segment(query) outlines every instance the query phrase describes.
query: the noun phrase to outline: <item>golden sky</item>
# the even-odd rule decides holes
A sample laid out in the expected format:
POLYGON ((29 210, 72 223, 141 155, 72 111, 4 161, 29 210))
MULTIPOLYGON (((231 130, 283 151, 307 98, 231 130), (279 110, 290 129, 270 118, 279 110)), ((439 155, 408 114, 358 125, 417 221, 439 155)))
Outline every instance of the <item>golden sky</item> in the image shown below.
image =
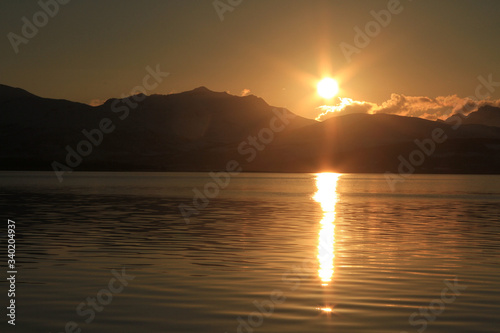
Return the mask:
MULTIPOLYGON (((303 117, 315 118, 320 113, 319 106, 342 101, 324 101, 316 93, 316 84, 322 77, 329 76, 336 78, 340 87, 338 96, 362 103, 372 103, 380 106, 401 96, 412 98, 424 97, 433 100, 455 96, 461 99, 475 94, 479 76, 492 75, 493 82, 500 82, 500 47, 498 43, 500 1, 447 0, 332 1, 308 0, 157 0, 133 1, 106 0, 72 1, 64 5, 52 0, 41 0, 59 5, 57 12, 39 27, 37 33, 25 43, 17 44, 17 54, 11 40, 13 35, 22 36, 24 17, 31 22, 41 9, 38 1, 3 1, 0 7, 0 31, 4 36, 0 46, 0 83, 22 88, 43 97, 60 98, 89 103, 123 95, 142 82, 146 67, 159 65, 162 70, 171 74, 150 94, 165 94, 190 90, 203 85, 214 91, 228 91, 233 94, 254 94, 265 99, 270 105, 286 107, 303 117)), ((495 86, 489 97, 500 100, 500 87, 495 86)), ((430 112, 442 112, 431 108, 430 112)))

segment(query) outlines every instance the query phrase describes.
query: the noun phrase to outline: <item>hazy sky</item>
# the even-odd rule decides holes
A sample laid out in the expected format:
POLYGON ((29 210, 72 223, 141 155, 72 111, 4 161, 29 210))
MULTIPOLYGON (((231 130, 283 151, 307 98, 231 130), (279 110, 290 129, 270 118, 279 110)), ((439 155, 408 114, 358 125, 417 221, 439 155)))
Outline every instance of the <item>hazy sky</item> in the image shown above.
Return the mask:
MULTIPOLYGON (((322 76, 331 75, 339 81, 341 90, 338 96, 380 104, 390 99, 392 94, 431 97, 455 95, 462 97, 473 95, 478 84, 477 77, 492 75, 493 81, 500 82, 500 1, 471 1, 401 0, 398 14, 391 14, 390 23, 376 31, 377 25, 370 25, 374 29, 369 44, 358 49, 348 62, 340 46, 342 42, 355 47, 356 25, 363 31, 367 23, 374 20, 371 11, 387 10, 389 1, 244 0, 225 14, 222 22, 211 0, 149 0, 137 1, 115 0, 73 0, 59 8, 59 12, 26 43, 18 45, 19 53, 15 53, 8 36, 10 31, 22 37, 23 16, 33 23, 33 15, 41 10, 37 1, 14 1, 0 0, 0 31, 3 36, 0 45, 0 83, 20 87, 43 97, 60 98, 89 103, 93 100, 103 100, 129 93, 132 88, 142 84, 146 66, 157 67, 170 74, 152 93, 164 94, 189 90, 203 85, 213 90, 239 94, 246 89, 275 106, 284 106, 303 116, 314 117, 319 113, 315 108, 325 103, 315 95, 315 85, 322 76)), ((500 86, 490 96, 495 99, 500 99, 500 86)), ((221 0, 221 2, 237 4, 239 0, 221 0)))

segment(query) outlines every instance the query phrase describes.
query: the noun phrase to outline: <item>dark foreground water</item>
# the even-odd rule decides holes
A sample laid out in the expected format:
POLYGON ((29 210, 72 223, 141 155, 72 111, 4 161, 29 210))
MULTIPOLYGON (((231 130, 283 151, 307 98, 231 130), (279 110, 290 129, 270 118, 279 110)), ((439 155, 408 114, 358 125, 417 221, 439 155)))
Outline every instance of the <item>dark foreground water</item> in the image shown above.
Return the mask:
POLYGON ((217 186, 207 174, 167 173, 74 173, 61 184, 52 173, 5 173, 0 173, 2 226, 2 273, 7 272, 7 218, 16 221, 16 327, 7 324, 8 286, 5 279, 1 280, 2 332, 347 332, 500 332, 500 176, 421 175, 411 177, 392 192, 383 175, 289 174, 244 174, 231 178, 227 187, 225 178, 217 186), (179 209, 182 204, 187 213, 182 216, 179 209), (193 212, 193 197, 199 214, 193 212))

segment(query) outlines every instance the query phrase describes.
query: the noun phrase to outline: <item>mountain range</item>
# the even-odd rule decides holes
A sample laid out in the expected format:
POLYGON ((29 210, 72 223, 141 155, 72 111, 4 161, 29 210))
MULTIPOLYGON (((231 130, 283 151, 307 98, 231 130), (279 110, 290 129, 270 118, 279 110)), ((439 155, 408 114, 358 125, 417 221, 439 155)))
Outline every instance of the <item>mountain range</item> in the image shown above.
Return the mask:
POLYGON ((241 97, 222 92, 215 92, 203 87, 181 93, 165 95, 137 95, 119 99, 110 99, 100 106, 91 106, 81 103, 39 97, 21 89, 0 85, 1 170, 54 170, 60 173, 89 170, 136 171, 217 171, 227 169, 228 161, 235 161, 241 170, 256 172, 314 172, 327 171, 350 172, 433 173, 500 173, 500 107, 484 106, 466 116, 457 115, 445 121, 436 121, 385 114, 353 114, 330 118, 322 122, 301 117, 286 109, 271 106, 262 99, 253 95, 241 97))

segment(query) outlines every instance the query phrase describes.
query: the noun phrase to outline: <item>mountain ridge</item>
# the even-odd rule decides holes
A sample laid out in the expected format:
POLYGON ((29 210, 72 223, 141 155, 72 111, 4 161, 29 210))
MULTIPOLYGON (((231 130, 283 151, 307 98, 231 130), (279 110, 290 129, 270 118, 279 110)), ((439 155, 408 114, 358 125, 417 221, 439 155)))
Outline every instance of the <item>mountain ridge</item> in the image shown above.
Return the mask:
POLYGON ((98 106, 39 97, 21 89, 0 85, 0 124, 2 140, 1 168, 5 170, 52 170, 55 162, 72 170, 157 171, 223 171, 228 161, 237 160, 244 171, 287 172, 319 172, 325 170, 344 172, 396 172, 401 165, 401 156, 407 158, 419 148, 415 142, 429 140, 438 128, 446 138, 445 142, 436 145, 435 152, 425 157, 425 162, 415 167, 415 172, 442 173, 498 173, 500 162, 500 127, 486 126, 478 121, 498 114, 500 109, 492 107, 471 118, 472 113, 463 119, 473 119, 474 123, 465 121, 455 130, 451 123, 385 114, 354 114, 330 118, 320 122, 298 116, 286 109, 273 107, 261 98, 253 95, 237 96, 222 92, 214 92, 202 86, 189 91, 165 95, 137 95, 119 99, 113 98, 98 106), (80 163, 67 163, 69 152, 84 155, 82 143, 92 141, 88 133, 94 133, 95 145, 89 146, 91 151, 87 156, 80 156, 80 163), (102 131, 102 139, 96 134, 105 118, 107 126, 102 131))

